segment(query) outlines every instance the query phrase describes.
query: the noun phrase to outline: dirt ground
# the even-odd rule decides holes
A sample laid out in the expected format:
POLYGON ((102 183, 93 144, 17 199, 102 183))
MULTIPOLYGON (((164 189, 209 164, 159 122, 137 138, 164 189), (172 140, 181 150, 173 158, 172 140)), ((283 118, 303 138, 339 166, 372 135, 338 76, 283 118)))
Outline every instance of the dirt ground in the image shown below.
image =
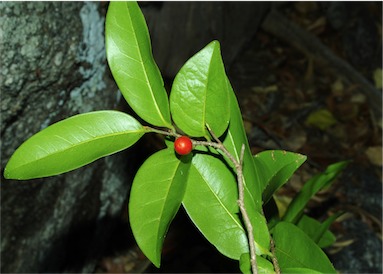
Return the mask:
MULTIPOLYGON (((238 97, 251 147, 254 153, 269 149, 282 149, 308 155, 308 160, 285 186, 276 195, 280 205, 287 205, 307 179, 325 169, 327 165, 344 160, 351 160, 349 166, 331 187, 317 195, 309 205, 306 213, 320 220, 341 209, 347 212, 330 227, 337 239, 335 245, 326 250, 336 269, 342 273, 382 273, 382 123, 381 114, 372 109, 368 92, 362 88, 359 83, 347 80, 347 76, 327 63, 319 61, 296 48, 291 41, 284 41, 261 29, 227 72, 238 97)), ((382 2, 334 4, 311 2, 298 2, 294 4, 282 6, 280 12, 303 30, 320 39, 321 43, 348 64, 381 93, 382 85, 382 2)), ((147 261, 137 249, 123 252, 117 256, 104 258, 96 272, 113 273, 129 273, 143 271, 155 273, 182 272, 238 272, 238 263, 223 258, 204 240, 190 223, 182 212, 176 218, 174 227, 179 229, 171 229, 167 240, 161 269, 150 267, 147 261)))

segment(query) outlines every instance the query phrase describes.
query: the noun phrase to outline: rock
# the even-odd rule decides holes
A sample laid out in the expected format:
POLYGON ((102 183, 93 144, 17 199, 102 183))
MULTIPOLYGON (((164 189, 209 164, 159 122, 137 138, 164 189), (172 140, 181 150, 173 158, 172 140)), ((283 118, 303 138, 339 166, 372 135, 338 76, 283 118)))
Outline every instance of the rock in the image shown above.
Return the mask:
MULTIPOLYGON (((51 124, 73 115, 95 110, 116 108, 121 97, 109 73, 105 59, 104 40, 105 4, 89 2, 1 2, 0 7, 0 41, 2 56, 1 86, 2 96, 0 106, 2 120, 1 127, 1 161, 2 173, 7 162, 17 147, 29 137, 51 124)), ((80 169, 56 177, 26 181, 12 181, 1 178, 2 188, 1 194, 2 204, 1 250, 2 256, 1 272, 22 272, 26 273, 55 272, 92 272, 99 257, 120 219, 119 215, 123 206, 132 176, 132 169, 137 168, 137 159, 131 148, 127 152, 107 157, 80 169)), ((213 39, 221 41, 222 53, 227 67, 232 63, 235 57, 255 33, 263 15, 270 5, 266 3, 222 3, 166 2, 141 4, 151 32, 155 58, 164 76, 170 78, 174 77, 184 62, 213 39)))
POLYGON ((341 273, 382 273, 382 242, 378 235, 371 230, 362 220, 354 218, 344 221, 342 224, 347 234, 346 234, 349 239, 353 239, 355 241, 350 245, 345 247, 339 252, 330 256, 331 259, 336 269, 341 273))
MULTIPOLYGON (((109 76, 106 62, 104 44, 104 28, 105 14, 100 13, 100 4, 89 2, 2 2, 0 6, 1 22, 0 26, 2 59, 1 86, 2 95, 1 104, 1 161, 2 173, 9 158, 18 146, 29 137, 50 124, 75 114, 102 109, 113 109, 117 103, 117 88, 109 76)), ((131 178, 125 159, 132 154, 119 154, 102 159, 81 169, 58 176, 39 180, 23 181, 9 181, 2 178, 1 205, 1 249, 2 257, 1 272, 6 273, 25 272, 92 272, 99 252, 103 248, 115 224, 125 200, 131 178)))
POLYGON ((153 46, 153 53, 156 61, 164 77, 173 78, 186 61, 210 42, 215 39, 221 43, 221 50, 227 71, 237 55, 251 39, 255 34, 261 21, 272 4, 265 2, 164 2, 162 3, 142 3, 141 7, 147 21, 153 46))
POLYGON ((356 2, 347 4, 343 2, 322 2, 321 5, 329 25, 334 29, 338 31, 340 46, 345 55, 352 65, 358 68, 361 67, 363 68, 374 69, 381 67, 382 53, 381 48, 375 46, 380 44, 381 37, 379 27, 376 25, 374 16, 381 8, 374 3, 368 2, 356 2))
POLYGON ((334 264, 335 268, 342 273, 382 273, 382 242, 378 235, 382 234, 378 224, 374 225, 376 221, 381 223, 382 213, 382 184, 379 174, 381 170, 371 166, 364 166, 355 163, 350 165, 343 173, 340 180, 348 183, 342 185, 339 189, 337 195, 341 200, 342 204, 346 204, 345 212, 352 213, 353 217, 341 222, 343 235, 341 240, 353 240, 352 244, 344 247, 338 252, 330 256, 331 260, 334 264))

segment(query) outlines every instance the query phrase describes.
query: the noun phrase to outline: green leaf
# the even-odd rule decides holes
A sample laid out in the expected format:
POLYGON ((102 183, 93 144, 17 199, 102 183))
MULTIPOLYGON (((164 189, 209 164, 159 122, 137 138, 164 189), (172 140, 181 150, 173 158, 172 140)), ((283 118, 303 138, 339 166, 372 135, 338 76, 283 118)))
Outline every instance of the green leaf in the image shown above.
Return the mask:
POLYGON ((336 273, 335 269, 324 252, 312 241, 310 237, 305 234, 301 229, 290 223, 284 222, 280 222, 275 227, 273 231, 273 236, 275 244, 275 254, 278 260, 278 263, 281 269, 282 273, 284 273, 286 269, 293 268, 305 268, 324 273, 336 273))
POLYGON ((36 178, 45 177, 59 174, 79 168, 100 158, 109 155, 127 148, 134 144, 145 132, 141 124, 132 117, 121 112, 115 111, 96 111, 83 114, 76 115, 51 125, 31 137, 20 146, 12 156, 7 165, 4 172, 5 178, 22 180, 36 178))
MULTIPOLYGON (((257 248, 258 255, 268 254, 270 243, 270 238, 266 220, 262 214, 262 184, 256 179, 257 175, 253 159, 248 142, 243 123, 240 109, 234 92, 227 78, 228 87, 229 85, 230 107, 230 121, 228 130, 224 137, 223 143, 228 150, 238 162, 240 160, 241 148, 244 143, 245 147, 243 162, 243 170, 245 194, 245 206, 249 215, 250 220, 254 228, 254 236, 257 248)), ((228 163, 232 166, 229 159, 226 159, 228 163)))
POLYGON ((107 59, 112 73, 115 80, 124 97, 135 112, 144 120, 153 125, 161 127, 173 128, 171 123, 168 99, 161 74, 153 58, 149 33, 144 17, 137 3, 135 2, 110 2, 106 18, 105 34, 106 50, 107 59))
MULTIPOLYGON (((274 268, 271 262, 266 259, 262 257, 257 255, 256 259, 257 261, 257 265, 258 273, 270 274, 274 274, 275 273, 274 268)), ((241 255, 240 260, 240 269, 242 273, 247 274, 252 274, 251 269, 250 255, 249 253, 245 253, 241 255)))
POLYGON ((263 199, 264 203, 267 203, 275 192, 284 184, 285 184, 299 167, 303 164, 307 157, 303 155, 296 153, 279 150, 270 150, 261 152, 254 156, 254 161, 257 172, 258 177, 258 181, 262 184, 263 192, 263 199))
POLYGON ((175 77, 170 95, 170 106, 173 120, 180 129, 190 136, 198 137, 209 136, 206 128, 207 124, 217 137, 222 135, 228 126, 230 115, 229 108, 228 87, 225 80, 226 76, 223 62, 221 56, 219 42, 213 41, 187 61, 175 77))
POLYGON ((257 255, 257 259, 258 273, 270 274, 274 274, 275 273, 273 265, 270 261, 262 257, 257 255))
POLYGON ((285 273, 300 274, 298 273, 307 274, 311 274, 309 273, 315 274, 319 274, 323 272, 316 271, 312 269, 304 268, 286 268, 283 271, 283 273, 285 273))
POLYGON ((150 156, 139 169, 134 179, 129 200, 129 215, 132 231, 138 245, 145 255, 149 258, 152 263, 158 267, 160 266, 161 252, 163 242, 169 226, 180 206, 186 187, 186 181, 190 164, 190 155, 178 159, 175 154, 173 149, 164 149, 150 156))
POLYGON ((328 166, 326 170, 322 173, 315 176, 305 183, 301 190, 290 203, 283 217, 283 220, 296 224, 301 216, 302 213, 307 203, 317 192, 331 184, 342 170, 348 165, 348 161, 342 161, 328 166))
POLYGON ((183 205, 191 219, 204 236, 210 242, 224 255, 230 258, 238 260, 242 253, 248 252, 248 244, 246 234, 238 216, 239 209, 237 204, 238 192, 235 177, 221 160, 211 155, 205 154, 196 154, 192 160, 192 165, 189 171, 186 191, 183 200, 183 205))
POLYGON ((251 270, 250 255, 249 253, 243 253, 239 259, 239 268, 243 274, 252 274, 251 270))
POLYGON ((328 229, 332 222, 342 214, 342 212, 335 214, 328 218, 325 222, 321 223, 318 221, 306 215, 302 216, 297 225, 303 231, 317 244, 322 248, 327 247, 331 245, 335 242, 336 238, 328 229))
POLYGON ((252 154, 251 153, 243 123, 241 111, 238 104, 235 94, 230 84, 228 78, 227 81, 230 88, 229 91, 230 98, 230 120, 229 127, 227 133, 224 137, 223 143, 228 150, 234 157, 238 162, 240 159, 242 145, 245 145, 244 157, 243 162, 243 169, 245 185, 245 191, 253 208, 256 208, 260 213, 262 209, 262 202, 261 195, 262 191, 261 184, 255 180, 256 176, 256 171, 254 163, 252 154))
POLYGON ((239 262, 240 264, 240 269, 243 274, 252 274, 250 258, 250 254, 248 253, 245 253, 241 254, 239 262))
POLYGON ((321 109, 313 112, 308 116, 305 122, 305 124, 316 127, 322 130, 325 130, 330 127, 336 124, 338 122, 337 121, 333 115, 329 110, 325 109, 321 109))

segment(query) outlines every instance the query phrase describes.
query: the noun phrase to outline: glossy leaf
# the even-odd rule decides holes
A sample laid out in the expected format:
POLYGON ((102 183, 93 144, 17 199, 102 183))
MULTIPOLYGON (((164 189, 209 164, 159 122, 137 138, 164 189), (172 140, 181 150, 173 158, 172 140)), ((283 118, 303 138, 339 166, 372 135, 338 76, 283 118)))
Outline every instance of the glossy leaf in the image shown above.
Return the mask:
POLYGON ((158 267, 160 266, 161 252, 165 235, 171 222, 176 214, 181 204, 186 185, 186 181, 190 164, 190 156, 184 156, 181 160, 176 157, 173 149, 164 149, 150 156, 139 169, 134 179, 129 200, 129 214, 132 231, 138 245, 145 255, 150 259, 152 263, 158 267))
MULTIPOLYGON (((240 109, 234 92, 227 78, 228 87, 229 85, 230 107, 230 120, 229 127, 226 134, 223 137, 223 143, 230 153, 234 156, 237 161, 239 162, 242 144, 245 144, 245 149, 243 163, 244 187, 245 189, 245 206, 248 212, 250 220, 254 228, 254 236, 259 255, 268 254, 270 239, 268 230, 266 220, 262 214, 262 188, 261 184, 257 179, 255 166, 248 142, 243 123, 240 109)), ((230 159, 226 159, 228 163, 230 163, 230 159)))
POLYGON ((189 136, 199 137, 208 136, 206 126, 208 125, 217 136, 222 135, 228 126, 229 120, 229 108, 228 87, 225 80, 226 76, 224 67, 220 52, 220 46, 218 41, 213 41, 187 61, 175 77, 170 95, 170 106, 173 120, 178 127, 189 136))
POLYGON ((280 222, 275 227, 273 231, 273 237, 275 244, 275 253, 282 273, 284 273, 285 269, 296 268, 305 268, 324 273, 336 273, 336 271, 324 252, 312 241, 310 237, 306 235, 303 231, 294 225, 286 222, 280 222))
MULTIPOLYGON (((240 160, 240 156, 241 150, 243 144, 245 145, 245 149, 243 163, 244 166, 243 169, 245 184, 245 190, 248 197, 249 203, 251 203, 253 208, 255 208, 260 211, 262 210, 262 202, 261 195, 262 191, 261 184, 255 180, 256 176, 256 171, 246 134, 243 123, 241 111, 238 104, 235 94, 227 78, 227 82, 229 86, 230 106, 230 121, 228 130, 225 136, 224 135, 223 143, 228 150, 235 158, 238 162, 240 160)), ((228 160, 229 164, 231 162, 228 160)))
POLYGON ((149 123, 161 127, 172 128, 168 99, 161 74, 152 55, 151 43, 149 34, 145 19, 137 3, 135 2, 110 2, 106 18, 105 32, 106 52, 107 58, 111 71, 116 82, 124 97, 135 112, 143 119, 149 123))
POLYGON ((301 216, 304 209, 307 203, 317 192, 326 187, 330 185, 342 170, 346 167, 348 163, 347 161, 343 161, 331 165, 322 173, 315 176, 305 183, 301 190, 290 203, 282 220, 296 224, 301 216))
POLYGON ((285 268, 283 271, 283 273, 300 274, 300 273, 303 274, 319 274, 323 272, 316 271, 312 269, 304 268, 285 268))
POLYGON ((36 178, 45 177, 59 174, 79 168, 100 158, 109 155, 127 148, 134 144, 146 132, 139 122, 132 117, 124 113, 115 111, 96 111, 83 114, 76 115, 51 125, 31 137, 20 146, 12 156, 7 165, 4 172, 5 178, 22 180, 36 178))
POLYGON ((234 175, 230 172, 222 161, 214 156, 206 154, 196 154, 193 158, 188 177, 187 186, 183 200, 183 204, 189 216, 204 236, 209 241, 224 255, 230 258, 238 260, 242 253, 248 252, 248 244, 246 235, 244 229, 238 216, 239 209, 237 203, 238 194, 236 182, 234 175))
MULTIPOLYGON (((266 259, 262 257, 257 255, 257 265, 258 273, 267 274, 273 274, 275 273, 274 268, 271 262, 266 259)), ((250 255, 249 253, 245 253, 241 255, 240 260, 240 269, 243 274, 252 274, 251 269, 250 255)))
POLYGON ((326 220, 322 223, 306 215, 302 216, 297 225, 303 231, 317 244, 322 248, 327 247, 333 244, 336 239, 333 233, 331 233, 328 229, 332 222, 343 213, 339 213, 333 215, 326 220))
POLYGON ((261 152, 254 156, 254 161, 258 178, 258 181, 262 184, 263 194, 263 199, 264 203, 267 203, 275 192, 284 184, 285 184, 299 167, 303 164, 307 157, 303 155, 297 153, 289 152, 281 150, 270 150, 261 152))

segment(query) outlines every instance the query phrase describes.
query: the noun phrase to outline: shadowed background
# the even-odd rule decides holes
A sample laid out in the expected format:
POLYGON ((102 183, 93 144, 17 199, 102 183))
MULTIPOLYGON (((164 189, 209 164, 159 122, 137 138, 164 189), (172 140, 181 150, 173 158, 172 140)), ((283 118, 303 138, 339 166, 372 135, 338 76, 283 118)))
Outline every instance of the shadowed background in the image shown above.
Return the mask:
MULTIPOLYGON (((344 209, 349 213, 331 228, 338 237, 335 247, 328 251, 336 268, 343 272, 381 272, 381 120, 381 79, 375 80, 381 68, 381 3, 314 3, 226 2, 141 2, 141 6, 150 30, 154 55, 168 86, 184 62, 213 39, 219 40, 227 72, 238 96, 253 153, 266 149, 285 149, 306 154, 310 161, 279 194, 280 201, 288 202, 305 180, 331 163, 351 158, 354 162, 331 191, 322 193, 310 206, 310 213, 319 219, 337 209, 344 209)), ((135 171, 145 158, 163 145, 155 136, 145 136, 138 144, 124 152, 101 159, 81 169, 51 178, 19 182, 1 179, 1 272, 133 272, 144 271, 159 272, 237 272, 237 263, 223 258, 204 240, 183 214, 178 214, 165 245, 163 267, 159 270, 151 267, 135 246, 127 222, 125 205, 135 171)), ((130 110, 122 99, 107 67, 104 45, 104 27, 107 2, 4 2, 0 4, 1 56, 1 171, 17 147, 30 136, 50 124, 75 114, 102 109, 130 110)))

